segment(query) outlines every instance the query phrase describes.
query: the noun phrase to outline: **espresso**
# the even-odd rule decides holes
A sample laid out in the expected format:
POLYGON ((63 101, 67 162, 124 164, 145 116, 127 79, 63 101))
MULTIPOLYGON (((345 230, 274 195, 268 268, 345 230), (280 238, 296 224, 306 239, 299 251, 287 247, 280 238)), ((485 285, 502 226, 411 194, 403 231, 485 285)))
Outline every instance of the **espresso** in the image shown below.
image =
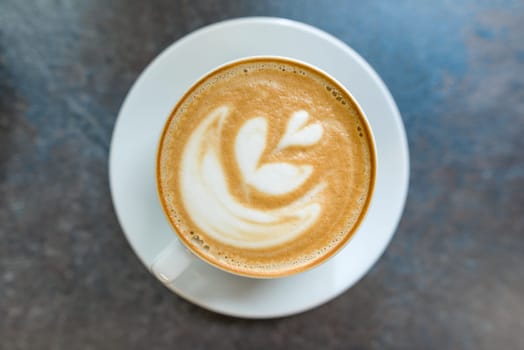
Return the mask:
POLYGON ((375 157, 371 133, 361 112, 350 96, 334 81, 317 70, 297 62, 274 58, 258 58, 238 62, 221 68, 203 78, 186 93, 169 117, 160 142, 157 163, 157 184, 163 208, 182 241, 196 254, 217 267, 234 273, 255 277, 272 277, 289 275, 316 265, 332 255, 349 240, 365 213, 372 193, 375 171, 375 157))

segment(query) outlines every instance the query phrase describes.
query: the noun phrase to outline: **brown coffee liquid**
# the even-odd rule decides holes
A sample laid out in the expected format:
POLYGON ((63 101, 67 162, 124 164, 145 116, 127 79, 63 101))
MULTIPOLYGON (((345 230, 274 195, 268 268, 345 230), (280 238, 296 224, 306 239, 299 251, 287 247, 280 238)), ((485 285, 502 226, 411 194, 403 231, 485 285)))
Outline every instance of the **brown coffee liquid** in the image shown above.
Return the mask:
POLYGON ((170 116, 160 142, 157 169, 158 190, 166 214, 182 240, 194 253, 216 266, 231 272, 254 277, 272 277, 288 275, 314 266, 330 257, 347 242, 362 219, 370 200, 375 177, 375 156, 371 134, 362 114, 352 99, 336 82, 314 69, 296 62, 272 58, 263 58, 242 61, 221 68, 202 79, 183 97, 170 116))

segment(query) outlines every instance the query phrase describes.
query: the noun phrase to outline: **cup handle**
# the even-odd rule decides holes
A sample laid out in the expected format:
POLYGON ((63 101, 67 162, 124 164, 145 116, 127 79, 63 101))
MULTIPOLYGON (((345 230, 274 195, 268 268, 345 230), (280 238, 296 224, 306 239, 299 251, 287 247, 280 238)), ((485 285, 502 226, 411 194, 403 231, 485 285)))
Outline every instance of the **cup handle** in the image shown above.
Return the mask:
POLYGON ((150 268, 154 275, 164 283, 168 284, 174 281, 182 272, 188 268, 193 258, 190 252, 187 251, 177 239, 173 239, 166 247, 162 249, 158 255, 154 259, 150 268))

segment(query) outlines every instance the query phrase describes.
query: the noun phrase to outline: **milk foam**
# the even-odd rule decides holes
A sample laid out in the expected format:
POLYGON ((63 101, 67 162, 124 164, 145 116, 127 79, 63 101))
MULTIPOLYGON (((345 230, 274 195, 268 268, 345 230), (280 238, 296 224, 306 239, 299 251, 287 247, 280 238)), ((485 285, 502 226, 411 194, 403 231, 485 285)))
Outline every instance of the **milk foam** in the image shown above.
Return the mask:
MULTIPOLYGON (((273 195, 280 195, 293 191, 302 185, 313 172, 313 167, 309 165, 296 165, 284 162, 275 162, 268 164, 260 165, 260 158, 266 148, 268 123, 265 117, 257 117, 245 122, 236 138, 235 149, 236 158, 245 182, 262 192, 273 195)), ((322 135, 323 129, 319 122, 303 128, 309 116, 307 112, 302 110, 294 113, 288 123, 286 132, 277 147, 277 151, 294 145, 301 146, 309 146, 318 142, 322 135)))
POLYGON ((278 145, 278 149, 283 149, 292 146, 309 146, 318 142, 323 134, 323 128, 319 122, 306 126, 305 125, 309 119, 309 115, 307 111, 301 110, 293 114, 287 126, 286 132, 278 145))
MULTIPOLYGON (((225 170, 220 158, 221 128, 228 116, 230 109, 226 106, 221 106, 213 111, 200 122, 189 139, 182 155, 180 178, 180 190, 186 210, 190 216, 204 232, 218 241, 237 247, 254 248, 265 248, 284 243, 298 236, 307 230, 315 223, 322 211, 322 191, 326 186, 325 182, 320 182, 298 199, 287 205, 271 210, 256 209, 238 201, 229 191, 225 170)), ((314 170, 312 166, 307 164, 300 165, 284 162, 261 164, 260 159, 267 146, 268 121, 264 116, 255 116, 244 123, 235 139, 235 157, 245 185, 253 186, 257 190, 265 194, 275 196, 291 192, 302 186, 314 170)), ((277 147, 277 151, 292 146, 310 146, 318 142, 323 134, 322 125, 318 122, 306 126, 309 114, 302 110, 291 115, 285 133, 277 147)))

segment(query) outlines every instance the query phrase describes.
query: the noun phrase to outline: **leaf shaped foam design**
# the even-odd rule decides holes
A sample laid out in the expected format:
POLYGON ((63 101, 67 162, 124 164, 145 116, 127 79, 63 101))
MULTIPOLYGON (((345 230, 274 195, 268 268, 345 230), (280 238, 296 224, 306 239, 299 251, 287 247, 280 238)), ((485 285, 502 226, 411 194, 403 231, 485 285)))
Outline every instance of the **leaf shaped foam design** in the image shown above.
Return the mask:
MULTIPOLYGON (((257 117, 247 121, 241 128, 236 138, 235 147, 236 159, 244 179, 246 183, 265 193, 273 195, 281 195, 293 191, 302 185, 313 172, 313 167, 309 165, 295 165, 283 162, 275 162, 259 166, 261 156, 266 148, 267 132, 267 120, 262 117, 257 117)), ((290 134, 290 141, 297 140, 296 134, 290 134)), ((298 137, 306 138, 299 135, 298 137)))
MULTIPOLYGON (((314 224, 322 212, 322 192, 326 185, 323 181, 315 185, 301 197, 288 205, 269 210, 260 210, 240 201, 230 193, 227 179, 220 156, 220 142, 221 128, 229 113, 228 107, 224 106, 216 109, 203 119, 191 135, 184 149, 182 157, 179 187, 185 208, 192 219, 206 233, 218 240, 239 247, 264 248, 283 243, 292 239, 304 232, 314 224)), ((240 156, 246 169, 252 169, 253 161, 246 158, 259 158, 265 147, 265 138, 267 130, 267 122, 263 119, 255 118, 247 125, 240 138, 241 144, 246 144, 244 138, 250 139, 250 153, 242 153, 240 156)), ((254 177, 255 182, 257 176, 264 176, 276 168, 278 174, 285 174, 287 170, 292 175, 285 175, 292 179, 297 174, 306 174, 306 168, 293 169, 276 164, 275 168, 268 168, 254 177)))
POLYGON ((309 114, 305 110, 301 110, 294 113, 289 120, 285 133, 277 147, 280 150, 292 146, 310 146, 318 142, 321 138, 323 134, 323 126, 318 122, 304 127, 309 118, 309 114))

